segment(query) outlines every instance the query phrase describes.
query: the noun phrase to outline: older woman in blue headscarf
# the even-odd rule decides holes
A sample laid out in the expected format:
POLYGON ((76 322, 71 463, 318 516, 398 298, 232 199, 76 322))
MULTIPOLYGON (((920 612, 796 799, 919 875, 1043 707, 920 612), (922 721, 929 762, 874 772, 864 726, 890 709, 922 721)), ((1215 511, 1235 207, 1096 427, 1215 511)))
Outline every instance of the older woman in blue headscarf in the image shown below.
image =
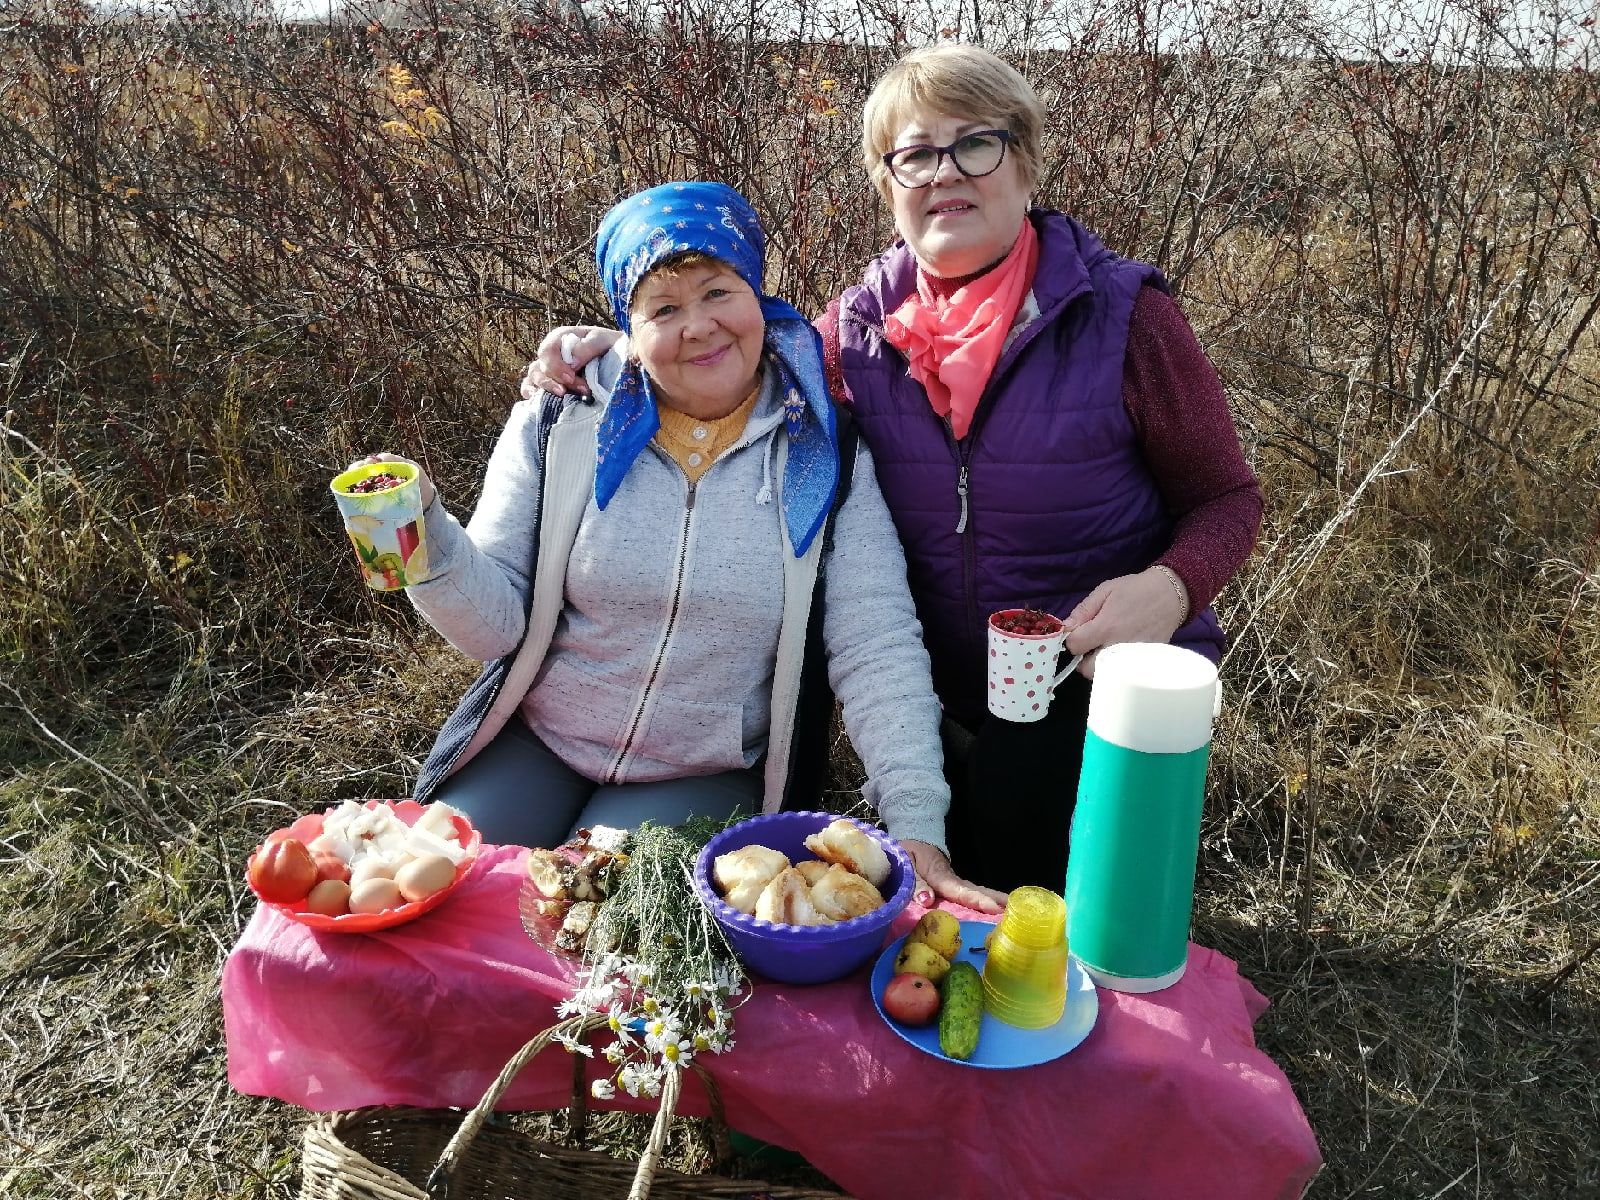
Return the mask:
POLYGON ((488 665, 445 727, 419 778, 417 794, 463 808, 491 841, 553 847, 578 827, 817 806, 834 693, 867 776, 863 794, 939 893, 993 911, 998 896, 953 877, 942 849, 949 792, 941 770, 940 713, 906 580, 905 560, 864 447, 857 450, 829 400, 817 333, 794 308, 762 293, 763 232, 747 201, 727 186, 696 181, 653 188, 616 205, 601 222, 595 252, 600 275, 627 346, 589 364, 589 397, 533 399, 517 405, 491 457, 477 509, 463 528, 423 480, 432 575, 407 589, 420 613, 457 648, 488 665))

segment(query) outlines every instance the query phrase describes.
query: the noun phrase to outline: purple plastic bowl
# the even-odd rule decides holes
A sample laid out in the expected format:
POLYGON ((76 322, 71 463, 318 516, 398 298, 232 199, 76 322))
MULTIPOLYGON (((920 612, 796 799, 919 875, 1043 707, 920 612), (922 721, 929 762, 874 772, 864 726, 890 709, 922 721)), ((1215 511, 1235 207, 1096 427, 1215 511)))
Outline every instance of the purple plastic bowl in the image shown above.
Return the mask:
POLYGON ((864 916, 829 925, 799 926, 762 921, 734 909, 721 899, 711 879, 712 864, 719 855, 756 843, 781 852, 794 862, 816 857, 804 844, 805 838, 838 819, 840 814, 798 811, 759 815, 719 833, 702 849, 695 867, 695 889, 723 928, 735 952, 751 971, 782 983, 821 983, 845 976, 871 960, 884 943, 887 928, 909 903, 916 875, 910 857, 892 838, 858 820, 853 823, 883 847, 890 859, 890 875, 881 889, 887 902, 864 916))

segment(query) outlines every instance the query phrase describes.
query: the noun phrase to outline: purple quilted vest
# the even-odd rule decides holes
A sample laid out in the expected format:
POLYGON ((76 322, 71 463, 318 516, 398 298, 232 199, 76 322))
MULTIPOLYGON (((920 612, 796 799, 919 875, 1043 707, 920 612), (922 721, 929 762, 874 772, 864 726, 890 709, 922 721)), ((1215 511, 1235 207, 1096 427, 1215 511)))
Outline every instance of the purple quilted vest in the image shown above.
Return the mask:
MULTIPOLYGON (((1041 315, 1012 340, 996 366, 966 438, 957 443, 946 420, 934 415, 922 387, 907 376, 905 358, 882 336, 883 321, 915 288, 915 259, 901 242, 869 264, 861 283, 843 293, 840 306, 840 363, 858 423, 873 453, 876 472, 906 550, 910 582, 932 661, 935 687, 950 715, 974 728, 985 712, 986 617, 997 609, 1028 604, 1064 616, 1101 581, 1145 569, 1170 546, 1173 524, 1138 447, 1122 394, 1123 365, 1132 306, 1142 284, 1167 285, 1155 267, 1114 255, 1088 230, 1062 213, 1033 210, 1040 246, 1033 293, 1041 315)), ((1172 640, 1216 660, 1223 635, 1209 608, 1180 628, 1172 640)))

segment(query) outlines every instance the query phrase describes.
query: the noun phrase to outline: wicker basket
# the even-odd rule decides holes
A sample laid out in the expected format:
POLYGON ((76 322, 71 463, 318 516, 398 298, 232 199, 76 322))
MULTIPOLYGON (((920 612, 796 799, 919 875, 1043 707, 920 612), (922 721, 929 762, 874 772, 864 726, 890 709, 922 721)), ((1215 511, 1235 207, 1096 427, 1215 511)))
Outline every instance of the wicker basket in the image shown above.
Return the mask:
MULTIPOLYGON (((682 1086, 681 1072, 668 1073, 647 1146, 636 1164, 601 1152, 548 1142, 487 1121, 501 1097, 522 1068, 561 1034, 579 1038, 605 1023, 604 1016, 575 1017, 542 1032, 513 1056, 474 1109, 463 1117, 451 1111, 382 1106, 318 1116, 304 1133, 301 1200, 621 1200, 669 1200, 842 1200, 838 1193, 669 1171, 658 1166, 682 1086)), ((719 1162, 732 1157, 719 1095, 709 1073, 691 1064, 708 1091, 719 1162)), ((573 1130, 580 1137, 585 1117, 584 1057, 574 1055, 573 1130)))

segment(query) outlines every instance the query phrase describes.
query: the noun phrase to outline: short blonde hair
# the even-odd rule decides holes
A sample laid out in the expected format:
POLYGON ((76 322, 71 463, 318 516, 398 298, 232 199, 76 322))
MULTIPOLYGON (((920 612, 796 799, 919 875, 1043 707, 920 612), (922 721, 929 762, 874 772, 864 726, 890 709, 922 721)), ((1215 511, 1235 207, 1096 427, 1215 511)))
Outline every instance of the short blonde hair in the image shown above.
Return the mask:
POLYGON ((1045 111, 1032 87, 1016 69, 989 51, 965 44, 943 44, 916 50, 898 60, 877 82, 863 107, 862 162, 883 199, 891 199, 892 178, 881 157, 894 147, 896 135, 909 121, 932 114, 994 122, 996 127, 1008 129, 1015 138, 1007 152, 1015 155, 1026 187, 1031 191, 1041 174, 1041 133, 1045 111))
POLYGON ((629 300, 630 312, 641 287, 646 280, 656 277, 673 278, 703 266, 732 269, 726 261, 713 255, 696 250, 673 253, 651 268, 639 279, 629 300))

